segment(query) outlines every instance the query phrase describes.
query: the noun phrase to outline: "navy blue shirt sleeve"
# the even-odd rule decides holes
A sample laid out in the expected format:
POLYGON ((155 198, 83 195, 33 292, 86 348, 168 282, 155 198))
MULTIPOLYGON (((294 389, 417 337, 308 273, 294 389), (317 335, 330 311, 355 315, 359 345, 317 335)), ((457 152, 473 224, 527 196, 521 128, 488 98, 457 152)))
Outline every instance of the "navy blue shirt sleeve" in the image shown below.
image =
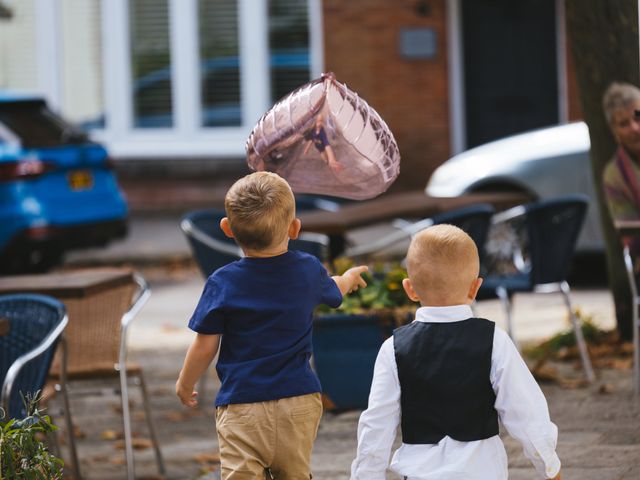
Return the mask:
POLYGON ((188 324, 189 328, 198 333, 205 334, 222 334, 224 330, 223 311, 222 312, 223 302, 223 291, 220 284, 214 276, 210 276, 207 280, 202 294, 194 312, 188 324))
POLYGON ((336 308, 341 305, 343 297, 336 283, 329 275, 327 271, 322 264, 318 261, 320 281, 320 298, 319 303, 325 304, 332 308, 336 308))

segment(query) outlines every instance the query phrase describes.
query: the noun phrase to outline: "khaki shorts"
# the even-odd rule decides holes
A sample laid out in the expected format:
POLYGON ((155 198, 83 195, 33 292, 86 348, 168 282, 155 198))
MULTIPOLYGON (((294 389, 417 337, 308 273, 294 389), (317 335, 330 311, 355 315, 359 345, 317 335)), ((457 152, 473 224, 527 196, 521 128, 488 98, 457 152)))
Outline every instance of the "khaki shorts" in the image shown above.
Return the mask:
POLYGON ((321 395, 318 393, 269 401, 243 404, 232 404, 216 408, 216 425, 219 442, 222 480, 264 480, 267 470, 275 480, 307 480, 311 478, 310 467, 310 459, 313 445, 322 413, 321 395))

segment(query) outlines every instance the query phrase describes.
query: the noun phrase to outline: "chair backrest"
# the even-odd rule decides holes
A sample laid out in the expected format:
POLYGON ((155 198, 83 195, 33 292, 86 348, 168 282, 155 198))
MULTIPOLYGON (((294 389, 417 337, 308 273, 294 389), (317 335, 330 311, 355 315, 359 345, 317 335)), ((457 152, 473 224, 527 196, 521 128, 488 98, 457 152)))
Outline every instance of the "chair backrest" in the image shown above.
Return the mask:
POLYGON ((8 411, 8 418, 23 418, 26 414, 20 393, 34 393, 43 388, 51 365, 58 340, 67 323, 67 319, 64 305, 55 299, 43 295, 27 294, 0 296, 0 317, 9 321, 9 332, 0 337, 0 380, 2 384, 2 407, 8 411))
POLYGON ((583 195, 570 195, 525 205, 525 221, 529 245, 528 244, 531 266, 531 280, 534 285, 560 282, 566 279, 574 253, 577 239, 584 221, 589 199, 583 195))
POLYGON ((487 204, 478 204, 446 212, 432 217, 434 224, 451 224, 456 226, 463 230, 473 239, 477 246, 480 258, 482 261, 484 253, 484 247, 491 222, 491 218, 495 211, 491 205, 487 204))
MULTIPOLYGON (((202 274, 206 278, 219 268, 242 257, 242 252, 233 239, 226 237, 219 225, 221 219, 226 215, 223 209, 207 209, 189 213, 183 217, 180 226, 187 237, 194 257, 202 274)), ((289 249, 303 251, 311 254, 323 261, 327 256, 328 239, 325 235, 302 233, 298 239, 289 241, 289 249)))
POLYGON ((295 195, 296 212, 311 211, 315 210, 336 211, 340 210, 340 205, 338 202, 324 198, 312 195, 295 195))
POLYGON ((180 225, 187 238, 194 257, 202 275, 206 278, 215 270, 242 257, 242 253, 235 243, 233 239, 227 237, 219 227, 220 220, 227 215, 223 209, 207 209, 188 213, 183 218, 180 225), (200 236, 205 234, 207 238, 200 236))

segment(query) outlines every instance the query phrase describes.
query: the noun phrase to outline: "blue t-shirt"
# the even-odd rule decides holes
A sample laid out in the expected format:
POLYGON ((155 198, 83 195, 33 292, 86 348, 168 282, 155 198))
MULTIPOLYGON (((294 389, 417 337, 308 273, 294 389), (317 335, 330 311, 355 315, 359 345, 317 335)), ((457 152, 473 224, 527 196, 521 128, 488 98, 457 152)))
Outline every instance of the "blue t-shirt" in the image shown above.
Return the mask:
POLYGON ((216 369, 222 385, 215 401, 216 406, 239 403, 252 403, 307 394, 321 391, 319 380, 310 367, 312 325, 314 308, 321 303, 336 308, 342 303, 342 295, 322 264, 314 256, 298 251, 289 251, 281 255, 264 258, 246 257, 220 268, 209 277, 195 311, 189 322, 189 328, 201 334, 223 334, 216 369))

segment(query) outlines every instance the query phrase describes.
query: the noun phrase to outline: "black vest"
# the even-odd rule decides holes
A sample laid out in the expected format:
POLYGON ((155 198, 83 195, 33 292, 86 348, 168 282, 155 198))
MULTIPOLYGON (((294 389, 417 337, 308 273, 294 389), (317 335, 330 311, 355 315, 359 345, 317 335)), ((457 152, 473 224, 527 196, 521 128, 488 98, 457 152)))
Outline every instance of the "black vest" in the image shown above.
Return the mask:
POLYGON ((442 323, 428 323, 415 321, 394 331, 394 347, 401 392, 401 423, 403 444, 435 444, 447 436, 459 441, 474 441, 488 438, 498 434, 498 416, 494 406, 496 397, 490 382, 490 375, 494 329, 494 323, 484 319, 472 318, 461 321, 442 323))

